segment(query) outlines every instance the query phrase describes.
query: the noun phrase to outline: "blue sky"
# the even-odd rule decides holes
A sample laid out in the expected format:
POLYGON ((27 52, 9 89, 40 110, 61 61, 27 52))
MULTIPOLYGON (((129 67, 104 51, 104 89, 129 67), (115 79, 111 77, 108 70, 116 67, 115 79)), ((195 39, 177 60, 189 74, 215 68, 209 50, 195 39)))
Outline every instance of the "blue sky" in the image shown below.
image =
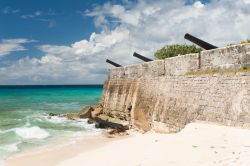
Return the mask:
MULTIPOLYGON (((87 10, 90 10, 98 5, 102 5, 108 1, 102 0, 72 0, 68 1, 56 0, 50 1, 52 0, 21 0, 0 0, 0 39, 19 38, 26 38, 32 40, 36 40, 36 42, 27 44, 26 45, 28 52, 18 52, 12 53, 12 56, 6 56, 4 60, 8 59, 13 60, 20 58, 26 55, 33 56, 37 57, 42 56, 42 52, 41 52, 34 47, 37 45, 46 44, 67 45, 74 42, 85 38, 88 39, 92 32, 98 32, 101 30, 94 26, 93 18, 81 15, 87 10)), ((111 2, 119 4, 122 2, 117 0, 111 2)))
POLYGON ((193 0, 109 0, 52 0, 0 0, 0 84, 83 84, 102 83, 106 78, 106 70, 112 66, 105 64, 105 59, 110 58, 124 65, 139 62, 130 56, 135 50, 153 58, 153 53, 158 49, 167 44, 180 43, 186 43, 182 36, 187 32, 197 35, 218 46, 223 46, 229 43, 235 43, 250 38, 249 24, 250 4, 249 0, 205 0, 201 1, 193 0))

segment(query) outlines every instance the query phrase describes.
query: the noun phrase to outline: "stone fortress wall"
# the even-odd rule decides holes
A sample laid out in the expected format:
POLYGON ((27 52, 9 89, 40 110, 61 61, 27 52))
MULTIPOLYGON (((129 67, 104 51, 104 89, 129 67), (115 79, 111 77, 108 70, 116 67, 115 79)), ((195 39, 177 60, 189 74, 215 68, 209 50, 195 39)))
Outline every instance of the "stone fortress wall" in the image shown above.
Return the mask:
POLYGON ((108 78, 104 85, 104 90, 101 102, 104 108, 104 113, 116 118, 129 121, 132 126, 147 131, 152 129, 157 131, 166 132, 177 132, 184 128, 186 124, 196 120, 211 122, 226 125, 250 128, 250 72, 236 72, 196 75, 187 75, 188 72, 200 70, 214 70, 237 69, 250 66, 250 44, 245 44, 216 49, 194 54, 181 55, 176 57, 159 60, 117 68, 113 68, 109 70, 108 78))

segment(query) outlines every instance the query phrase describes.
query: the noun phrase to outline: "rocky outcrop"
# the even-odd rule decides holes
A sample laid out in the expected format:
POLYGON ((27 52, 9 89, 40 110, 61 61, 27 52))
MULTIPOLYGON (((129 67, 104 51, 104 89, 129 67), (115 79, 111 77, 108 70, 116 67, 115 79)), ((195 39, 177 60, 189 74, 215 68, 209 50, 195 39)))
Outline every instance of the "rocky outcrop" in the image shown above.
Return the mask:
POLYGON ((110 128, 124 130, 128 130, 129 128, 129 122, 127 121, 122 120, 114 118, 111 117, 104 114, 99 114, 101 115, 96 116, 94 119, 96 123, 96 127, 99 128, 110 128))
POLYGON ((84 107, 80 113, 78 115, 79 117, 84 119, 88 119, 88 123, 95 123, 95 126, 98 128, 110 128, 115 129, 118 131, 124 131, 128 129, 129 127, 129 122, 127 121, 120 120, 103 113, 103 106, 102 104, 98 104, 96 105, 84 107))
POLYGON ((48 114, 48 118, 50 118, 54 116, 63 117, 67 118, 68 120, 87 119, 89 124, 95 123, 95 126, 98 128, 113 129, 110 133, 118 133, 123 132, 129 129, 129 122, 127 121, 115 118, 109 114, 105 114, 103 111, 103 105, 100 103, 92 106, 87 106, 82 109, 80 113, 71 113, 64 115, 54 113, 50 113, 48 114))
POLYGON ((88 107, 84 107, 79 114, 79 117, 84 119, 89 118, 93 117, 92 116, 91 113, 93 110, 94 109, 90 106, 86 106, 88 107))
POLYGON ((75 113, 69 113, 71 114, 66 114, 65 117, 70 120, 76 120, 80 118, 79 114, 75 113))

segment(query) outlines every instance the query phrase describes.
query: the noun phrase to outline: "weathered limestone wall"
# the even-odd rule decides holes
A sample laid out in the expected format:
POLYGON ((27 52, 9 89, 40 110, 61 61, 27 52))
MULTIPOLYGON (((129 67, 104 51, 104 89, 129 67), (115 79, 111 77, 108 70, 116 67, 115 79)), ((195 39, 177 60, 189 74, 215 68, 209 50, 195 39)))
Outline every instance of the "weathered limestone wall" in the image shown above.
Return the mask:
POLYGON ((207 75, 195 75, 189 76, 184 74, 187 72, 204 68, 207 69, 214 69, 220 66, 226 66, 231 63, 236 66, 240 64, 248 64, 249 56, 248 50, 249 45, 244 45, 237 49, 241 51, 242 55, 239 55, 240 63, 234 64, 237 62, 231 57, 237 57, 237 54, 232 54, 232 51, 228 53, 228 48, 213 50, 214 58, 211 51, 205 51, 200 54, 195 54, 180 56, 174 58, 144 63, 145 64, 131 65, 125 67, 110 69, 108 79, 105 83, 103 97, 104 112, 109 115, 117 118, 130 121, 131 125, 139 128, 145 131, 152 129, 167 132, 176 132, 182 129, 188 123, 195 120, 200 120, 233 126, 250 127, 250 72, 238 73, 219 74, 207 75), (215 58, 220 59, 220 63, 216 60, 215 58), (224 57, 225 61, 222 60, 224 57))
POLYGON ((244 45, 239 45, 222 48, 206 51, 201 52, 201 69, 205 70, 206 69, 234 69, 243 67, 248 66, 250 66, 250 44, 246 44, 244 45))
POLYGON ((191 54, 176 56, 178 57, 167 58, 163 61, 165 61, 165 71, 166 75, 185 75, 187 72, 197 70, 200 68, 200 64, 199 62, 200 56, 197 52, 197 54, 191 54))

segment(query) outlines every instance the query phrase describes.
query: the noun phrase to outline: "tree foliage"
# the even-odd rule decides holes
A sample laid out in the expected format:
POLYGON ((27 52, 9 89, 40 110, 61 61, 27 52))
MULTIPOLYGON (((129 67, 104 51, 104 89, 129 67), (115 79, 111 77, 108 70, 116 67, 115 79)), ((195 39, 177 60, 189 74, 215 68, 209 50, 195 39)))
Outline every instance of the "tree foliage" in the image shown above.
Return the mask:
POLYGON ((193 53, 198 53, 202 51, 202 49, 197 47, 194 45, 190 45, 182 44, 184 45, 177 44, 173 44, 175 45, 167 45, 162 48, 156 52, 155 52, 154 56, 159 59, 163 59, 176 56, 181 55, 183 55, 193 53))

